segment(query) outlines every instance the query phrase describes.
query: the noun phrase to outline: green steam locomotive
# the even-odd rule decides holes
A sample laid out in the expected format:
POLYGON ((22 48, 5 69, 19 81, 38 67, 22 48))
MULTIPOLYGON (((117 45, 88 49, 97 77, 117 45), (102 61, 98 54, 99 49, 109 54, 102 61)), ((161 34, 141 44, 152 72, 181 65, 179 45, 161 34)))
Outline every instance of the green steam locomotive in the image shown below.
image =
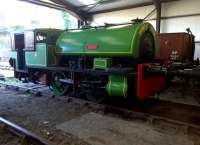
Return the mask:
MULTIPOLYGON (((14 34, 12 42, 13 46, 12 56, 9 63, 15 68, 15 77, 21 79, 25 79, 32 82, 39 83, 43 83, 49 85, 55 95, 61 96, 70 92, 83 93, 89 100, 93 100, 99 102, 103 101, 107 97, 123 97, 125 98, 132 95, 137 94, 138 84, 142 84, 138 80, 138 64, 142 64, 152 62, 158 50, 155 31, 152 25, 149 23, 137 20, 130 23, 124 24, 106 24, 103 26, 98 27, 84 26, 80 29, 69 30, 45 29, 36 29, 22 33, 14 34)), ((154 88, 149 95, 155 94, 158 89, 154 88)))

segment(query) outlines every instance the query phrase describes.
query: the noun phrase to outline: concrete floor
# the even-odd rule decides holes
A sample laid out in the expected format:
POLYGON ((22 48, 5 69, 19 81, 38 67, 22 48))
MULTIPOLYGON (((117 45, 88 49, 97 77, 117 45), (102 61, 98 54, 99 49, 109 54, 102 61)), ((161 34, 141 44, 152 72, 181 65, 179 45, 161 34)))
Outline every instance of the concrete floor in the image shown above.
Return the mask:
POLYGON ((59 125, 57 125, 57 128, 63 131, 68 133, 69 132, 88 142, 93 145, 154 145, 152 144, 159 145, 193 145, 193 142, 187 138, 187 135, 182 134, 175 132, 170 132, 166 133, 165 131, 157 130, 151 126, 145 123, 136 122, 132 121, 128 121, 117 118, 106 116, 96 113, 91 112, 82 116, 63 123, 59 125))
MULTIPOLYGON (((0 91, 0 115, 42 136, 50 140, 58 145, 176 145, 198 145, 200 142, 200 136, 197 134, 186 134, 182 131, 174 129, 167 128, 162 125, 153 125, 146 122, 135 120, 125 120, 114 115, 105 115, 101 112, 95 112, 87 106, 80 105, 75 102, 71 102, 63 101, 63 98, 51 97, 37 97, 31 94, 26 93, 26 94, 14 91, 8 90, 1 86, 0 91)), ((0 144, 1 142, 1 135, 0 137, 0 144)))
POLYGON ((182 86, 181 83, 177 83, 173 84, 173 82, 167 89, 157 96, 160 100, 163 100, 178 103, 182 104, 186 104, 195 106, 199 106, 200 108, 200 93, 199 86, 196 86, 192 84, 192 82, 189 83, 191 84, 185 85, 187 86, 182 86))

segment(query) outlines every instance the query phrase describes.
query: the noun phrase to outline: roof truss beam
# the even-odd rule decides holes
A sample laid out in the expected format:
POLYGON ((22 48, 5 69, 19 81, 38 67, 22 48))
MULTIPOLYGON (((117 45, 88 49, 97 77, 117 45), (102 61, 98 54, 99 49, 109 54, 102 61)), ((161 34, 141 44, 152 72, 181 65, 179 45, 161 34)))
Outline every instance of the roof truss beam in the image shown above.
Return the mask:
MULTIPOLYGON (((107 10, 103 10, 91 12, 89 14, 93 15, 97 14, 110 12, 124 10, 134 8, 146 6, 153 5, 155 4, 155 1, 160 1, 161 3, 165 2, 169 2, 176 1, 178 0, 153 0, 149 2, 139 3, 141 4, 135 4, 127 6, 120 7, 108 9, 107 10)), ((102 4, 103 6, 103 3, 102 4)))
POLYGON ((64 0, 50 0, 53 2, 57 4, 62 5, 67 9, 73 12, 78 15, 81 19, 81 20, 85 20, 87 17, 87 13, 79 8, 77 7, 76 7, 68 2, 64 0))
POLYGON ((77 8, 72 5, 68 3, 63 0, 50 0, 56 4, 54 4, 50 3, 39 0, 20 0, 18 1, 22 1, 38 5, 47 7, 55 9, 69 12, 71 14, 80 20, 81 20, 85 21, 87 17, 86 18, 87 14, 83 11, 77 9, 79 8, 77 8))

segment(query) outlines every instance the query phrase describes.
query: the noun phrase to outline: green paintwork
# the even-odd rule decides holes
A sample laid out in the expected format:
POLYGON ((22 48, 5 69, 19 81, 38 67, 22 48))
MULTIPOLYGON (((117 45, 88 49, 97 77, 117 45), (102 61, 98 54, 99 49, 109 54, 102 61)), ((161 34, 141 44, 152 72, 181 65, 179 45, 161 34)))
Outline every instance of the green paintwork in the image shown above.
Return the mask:
POLYGON ((48 55, 46 44, 44 43, 37 43, 36 45, 35 43, 36 51, 26 51, 25 54, 26 65, 29 66, 47 66, 48 62, 47 64, 47 56, 48 58, 47 53, 48 55))
POLYGON ((25 51, 25 55, 26 65, 29 66, 48 66, 54 64, 55 64, 55 55, 54 50, 55 46, 51 45, 46 45, 46 43, 36 43, 35 45, 36 51, 25 51))
POLYGON ((93 68, 96 69, 106 69, 111 67, 112 65, 112 60, 109 58, 94 58, 94 64, 93 68))
MULTIPOLYGON (((47 38, 45 42, 38 42, 33 44, 35 45, 34 48, 36 49, 32 50, 28 50, 27 48, 24 48, 25 53, 25 57, 26 65, 29 66, 41 66, 46 67, 55 64, 56 60, 55 53, 55 46, 56 38, 60 35, 63 30, 54 29, 50 29, 42 28, 43 29, 26 30, 29 31, 33 31, 34 33, 34 37, 36 37, 36 34, 39 33, 45 33, 47 36, 47 38)), ((33 39, 36 41, 36 38, 33 39)))
POLYGON ((108 83, 106 87, 107 92, 110 97, 127 97, 127 90, 128 88, 127 77, 124 76, 112 75, 108 77, 110 78, 109 79, 108 83))
MULTIPOLYGON (((62 33, 59 38, 58 37, 57 44, 56 53, 64 55, 79 55, 77 56, 83 55, 90 56, 109 57, 118 56, 135 57, 135 58, 139 57, 139 45, 140 39, 143 34, 148 31, 150 31, 156 40, 155 31, 153 27, 150 23, 143 22, 141 23, 137 23, 130 25, 116 26, 108 27, 104 27, 81 30, 67 31, 62 33), (88 50, 87 45, 96 45, 97 49, 89 49, 88 50)), ((157 45, 155 49, 156 51, 157 49, 157 45)))

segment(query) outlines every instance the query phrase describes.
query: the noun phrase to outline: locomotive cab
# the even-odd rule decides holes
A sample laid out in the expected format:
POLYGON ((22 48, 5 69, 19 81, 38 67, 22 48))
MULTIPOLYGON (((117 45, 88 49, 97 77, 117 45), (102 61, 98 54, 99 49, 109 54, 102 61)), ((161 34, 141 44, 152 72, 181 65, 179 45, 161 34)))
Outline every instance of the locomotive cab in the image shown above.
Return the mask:
POLYGON ((21 78, 30 79, 34 78, 34 80, 35 80, 41 77, 40 76, 34 77, 33 77, 36 71, 35 68, 37 68, 51 65, 55 65, 55 61, 54 56, 55 58, 54 50, 56 41, 61 32, 61 30, 55 29, 36 29, 32 30, 26 30, 25 32, 21 33, 16 33, 12 34, 12 56, 10 59, 10 63, 14 68, 15 73, 15 77, 21 79, 21 78))

